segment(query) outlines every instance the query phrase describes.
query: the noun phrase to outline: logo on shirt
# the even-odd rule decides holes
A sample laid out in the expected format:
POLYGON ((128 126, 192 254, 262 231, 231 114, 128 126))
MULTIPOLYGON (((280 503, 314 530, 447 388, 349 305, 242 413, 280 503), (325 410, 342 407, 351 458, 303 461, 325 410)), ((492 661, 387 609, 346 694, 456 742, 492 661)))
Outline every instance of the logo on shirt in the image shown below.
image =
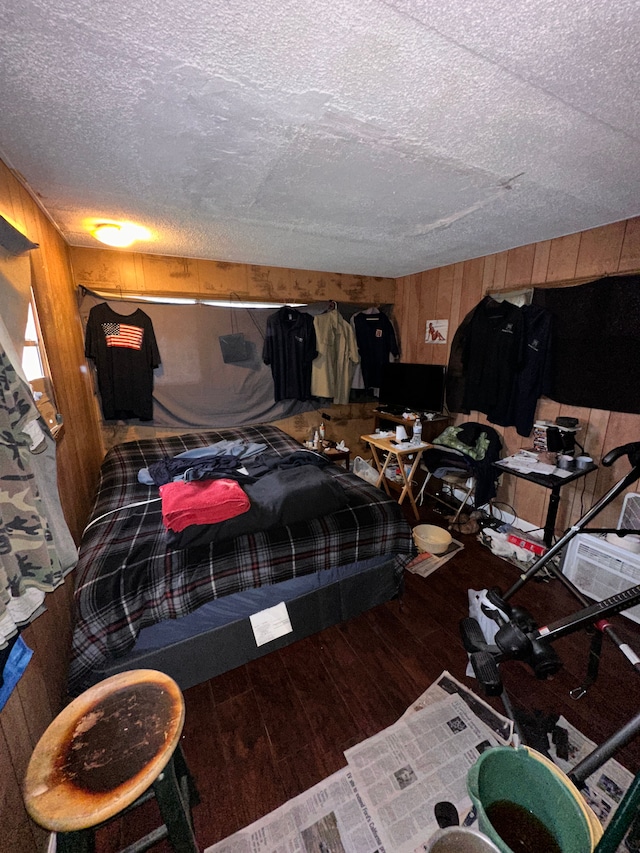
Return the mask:
POLYGON ((510 322, 505 325, 501 331, 508 334, 513 334, 514 332, 513 324, 514 323, 510 322))
POLYGON ((539 352, 540 348, 540 343, 539 339, 533 339, 528 345, 529 348, 537 352, 539 352))
POLYGON ((112 347, 131 348, 129 349, 140 350, 142 346, 143 336, 143 329, 140 327, 118 323, 103 323, 102 328, 104 332, 107 346, 112 347))

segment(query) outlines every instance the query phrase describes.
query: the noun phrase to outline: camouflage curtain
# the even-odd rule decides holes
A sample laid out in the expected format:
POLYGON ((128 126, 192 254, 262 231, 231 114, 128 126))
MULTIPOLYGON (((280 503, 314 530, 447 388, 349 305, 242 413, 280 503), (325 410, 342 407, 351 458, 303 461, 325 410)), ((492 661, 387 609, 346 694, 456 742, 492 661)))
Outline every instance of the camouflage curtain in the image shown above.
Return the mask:
POLYGON ((26 624, 41 612, 45 595, 63 582, 63 572, 43 506, 43 502, 34 471, 34 461, 39 453, 46 449, 45 437, 29 385, 18 375, 4 349, 0 349, 0 647, 16 632, 17 628, 26 624))

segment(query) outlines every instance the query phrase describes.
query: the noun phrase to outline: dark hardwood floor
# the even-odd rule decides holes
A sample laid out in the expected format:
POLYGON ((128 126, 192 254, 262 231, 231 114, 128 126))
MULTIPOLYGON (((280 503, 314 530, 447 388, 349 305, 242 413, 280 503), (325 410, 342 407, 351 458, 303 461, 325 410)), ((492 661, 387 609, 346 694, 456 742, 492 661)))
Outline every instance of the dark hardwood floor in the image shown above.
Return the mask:
MULTIPOLYGON (((202 800, 194 809, 197 840, 201 850, 261 817, 345 765, 343 751, 395 722, 444 669, 478 691, 476 682, 464 676, 467 660, 458 633, 459 620, 468 614, 467 590, 497 586, 506 591, 518 577, 518 570, 478 543, 475 536, 457 536, 466 548, 426 580, 406 572, 406 589, 402 600, 390 602, 349 621, 185 691, 186 721, 182 744, 202 800)), ((640 693, 638 676, 616 648, 605 638, 600 675, 584 698, 574 701, 568 691, 582 682, 587 666, 588 636, 582 631, 554 643, 564 666, 552 680, 538 681, 524 663, 510 662, 502 666, 503 680, 515 709, 561 714, 598 744, 638 713, 640 693)), ((511 601, 529 609, 540 625, 578 609, 578 603, 557 580, 528 582, 511 601)), ((149 804, 99 832, 98 853, 110 853, 158 823, 154 803, 149 804)), ((640 626, 621 616, 611 618, 621 636, 640 654, 640 626)), ((640 736, 615 755, 634 774, 640 770, 640 736)), ((425 508, 422 520, 443 524, 443 519, 425 508)), ((170 851, 165 841, 156 849, 170 851)), ((491 701, 496 708, 502 707, 498 698, 491 701)))

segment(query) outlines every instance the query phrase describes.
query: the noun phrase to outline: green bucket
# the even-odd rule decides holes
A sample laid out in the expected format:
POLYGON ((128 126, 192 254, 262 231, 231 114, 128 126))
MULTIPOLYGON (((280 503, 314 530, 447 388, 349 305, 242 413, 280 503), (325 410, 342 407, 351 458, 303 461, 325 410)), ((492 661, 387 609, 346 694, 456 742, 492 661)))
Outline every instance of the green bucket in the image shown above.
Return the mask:
POLYGON ((509 822, 509 832, 513 831, 514 824, 532 814, 553 837, 562 853, 591 853, 602 831, 594 814, 593 819, 578 790, 563 773, 542 755, 528 748, 494 747, 484 751, 467 774, 467 790, 477 810, 480 830, 495 842, 502 853, 514 853, 514 849, 499 835, 487 814, 496 803, 505 804, 513 813, 509 822))

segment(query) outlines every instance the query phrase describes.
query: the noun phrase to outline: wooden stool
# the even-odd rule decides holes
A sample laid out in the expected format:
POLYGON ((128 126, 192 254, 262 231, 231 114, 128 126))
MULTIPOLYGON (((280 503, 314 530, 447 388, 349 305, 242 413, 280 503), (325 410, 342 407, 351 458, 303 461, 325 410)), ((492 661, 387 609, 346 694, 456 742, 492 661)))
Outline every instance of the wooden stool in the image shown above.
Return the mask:
POLYGON ((28 813, 39 825, 57 833, 57 853, 88 853, 95 849, 94 831, 97 826, 117 816, 130 806, 139 805, 155 795, 164 824, 129 847, 127 851, 144 851, 166 837, 178 853, 198 853, 192 827, 191 804, 195 799, 195 790, 179 745, 184 719, 184 702, 179 686, 168 676, 155 670, 135 670, 115 675, 97 684, 75 699, 54 719, 37 744, 29 763, 24 783, 24 798, 28 813))

